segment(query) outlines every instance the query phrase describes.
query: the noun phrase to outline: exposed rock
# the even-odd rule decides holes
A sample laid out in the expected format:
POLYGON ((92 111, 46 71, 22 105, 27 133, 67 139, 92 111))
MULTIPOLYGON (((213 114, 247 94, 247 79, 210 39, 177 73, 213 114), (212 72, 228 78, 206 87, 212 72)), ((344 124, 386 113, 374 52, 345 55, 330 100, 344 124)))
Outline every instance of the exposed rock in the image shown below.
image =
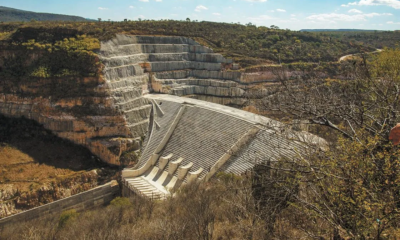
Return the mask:
POLYGON ((389 136, 389 140, 392 141, 393 145, 399 145, 400 143, 400 123, 399 123, 394 127, 392 128, 389 136))

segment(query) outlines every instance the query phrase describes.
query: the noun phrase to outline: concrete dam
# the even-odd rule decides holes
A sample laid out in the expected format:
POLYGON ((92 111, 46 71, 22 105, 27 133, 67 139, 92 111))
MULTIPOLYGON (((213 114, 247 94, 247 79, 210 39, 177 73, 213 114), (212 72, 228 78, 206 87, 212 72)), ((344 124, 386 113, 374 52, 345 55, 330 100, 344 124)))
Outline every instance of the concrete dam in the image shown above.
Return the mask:
POLYGON ((218 172, 232 173, 240 175, 251 169, 257 164, 277 161, 281 158, 294 158, 307 152, 307 146, 322 144, 322 139, 307 133, 290 131, 281 123, 255 114, 225 106, 199 100, 168 95, 149 94, 144 97, 151 101, 152 107, 150 129, 144 143, 141 157, 137 166, 133 169, 125 169, 122 173, 125 197, 133 193, 155 199, 162 199, 174 192, 182 185, 195 181, 207 181, 218 172))
POLYGON ((190 39, 181 37, 134 37, 119 35, 115 39, 103 44, 100 55, 105 65, 105 76, 113 93, 114 101, 118 109, 123 112, 132 133, 138 136, 146 135, 138 164, 133 169, 125 169, 122 173, 124 189, 124 195, 135 194, 157 199, 163 199, 179 188, 181 185, 200 180, 207 181, 216 173, 220 171, 237 174, 241 174, 252 168, 257 164, 268 161, 275 161, 283 157, 291 158, 306 151, 306 144, 319 144, 322 140, 308 133, 291 131, 281 123, 258 115, 222 105, 227 104, 242 105, 245 100, 243 82, 249 83, 249 77, 237 71, 226 71, 236 67, 231 61, 190 39), (191 98, 183 98, 179 96, 188 96, 191 98))
POLYGON ((247 86, 256 83, 272 81, 268 74, 246 74, 236 70, 238 66, 228 59, 191 39, 183 37, 167 37, 118 35, 110 41, 102 42, 98 56, 104 67, 102 76, 81 78, 57 79, 59 88, 55 90, 48 79, 37 81, 21 80, 20 89, 23 95, 5 92, 0 87, 0 113, 8 117, 22 117, 33 119, 58 136, 86 147, 103 161, 113 165, 122 165, 120 158, 123 153, 141 150, 141 154, 138 164, 133 168, 122 170, 124 195, 135 194, 158 199, 165 198, 181 186, 194 181, 206 181, 219 171, 241 174, 252 168, 256 164, 285 157, 290 158, 306 152, 308 144, 320 144, 323 140, 309 133, 292 131, 280 122, 224 105, 236 105, 241 106, 246 103, 247 86))

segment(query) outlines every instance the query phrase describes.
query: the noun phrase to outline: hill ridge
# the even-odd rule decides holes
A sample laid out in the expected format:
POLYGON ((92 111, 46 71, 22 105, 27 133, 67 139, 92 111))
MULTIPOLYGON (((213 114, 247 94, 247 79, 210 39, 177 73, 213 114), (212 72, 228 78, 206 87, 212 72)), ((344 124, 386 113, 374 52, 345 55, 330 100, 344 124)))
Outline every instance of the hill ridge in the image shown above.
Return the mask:
POLYGON ((82 17, 62 14, 46 13, 29 11, 2 6, 0 6, 0 21, 3 22, 21 22, 31 21, 32 19, 38 21, 86 21, 88 20, 82 17))

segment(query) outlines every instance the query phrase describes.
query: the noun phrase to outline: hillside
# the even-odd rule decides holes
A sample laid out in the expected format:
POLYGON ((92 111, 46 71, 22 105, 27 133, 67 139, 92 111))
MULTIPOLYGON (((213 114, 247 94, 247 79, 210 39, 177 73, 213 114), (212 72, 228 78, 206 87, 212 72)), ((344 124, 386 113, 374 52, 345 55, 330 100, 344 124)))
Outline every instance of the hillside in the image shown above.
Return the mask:
POLYGON ((40 21, 86 21, 86 19, 81 17, 57 14, 45 13, 40 13, 16 9, 5 7, 0 6, 0 22, 25 22, 33 20, 40 21))
POLYGON ((217 53, 221 53, 225 57, 232 58, 243 67, 258 65, 286 63, 301 62, 317 63, 322 62, 336 62, 342 56, 362 52, 369 52, 376 49, 372 47, 333 37, 325 34, 302 32, 255 26, 250 24, 244 25, 223 23, 162 20, 158 21, 99 22, 88 22, 64 23, 50 22, 6 23, 0 24, 0 39, 22 43, 34 38, 36 42, 51 43, 66 38, 84 34, 102 40, 109 40, 118 33, 123 33, 133 35, 150 35, 183 36, 192 38, 202 44, 212 48, 217 53))
POLYGON ((383 32, 380 30, 373 30, 355 29, 301 29, 300 32, 376 32, 374 31, 383 32))

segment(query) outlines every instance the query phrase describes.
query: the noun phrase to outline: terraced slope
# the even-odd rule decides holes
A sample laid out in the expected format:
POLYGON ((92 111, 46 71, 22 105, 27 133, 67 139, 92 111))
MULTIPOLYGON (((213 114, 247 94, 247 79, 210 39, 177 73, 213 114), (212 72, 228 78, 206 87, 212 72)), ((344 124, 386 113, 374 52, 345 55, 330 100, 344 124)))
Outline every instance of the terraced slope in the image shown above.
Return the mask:
POLYGON ((129 75, 134 75, 137 77, 147 75, 149 78, 149 91, 181 96, 187 96, 224 104, 244 105, 244 96, 244 86, 241 85, 242 78, 242 74, 238 72, 228 71, 236 66, 231 59, 225 59, 222 55, 213 53, 212 49, 202 46, 198 43, 188 38, 180 37, 167 37, 133 36, 117 35, 116 38, 108 42, 102 43, 100 55, 102 60, 106 66, 106 79, 124 78, 129 75))

